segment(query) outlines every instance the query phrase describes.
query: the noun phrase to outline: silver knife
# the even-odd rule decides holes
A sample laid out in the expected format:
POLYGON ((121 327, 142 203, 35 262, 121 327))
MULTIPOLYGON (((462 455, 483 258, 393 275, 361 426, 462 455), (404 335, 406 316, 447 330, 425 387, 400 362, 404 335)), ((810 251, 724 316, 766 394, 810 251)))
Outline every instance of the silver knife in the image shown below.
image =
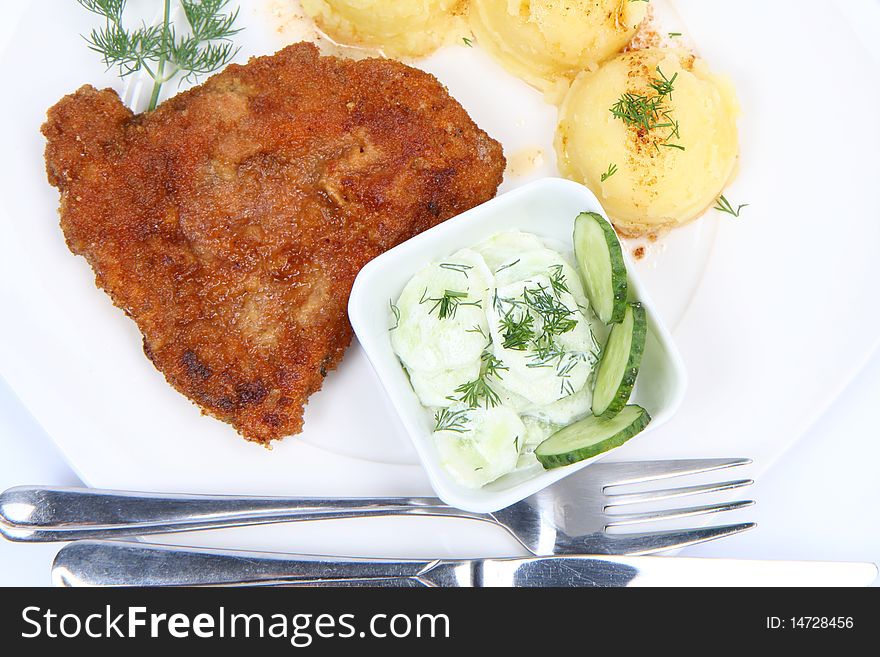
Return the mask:
POLYGON ((78 541, 61 548, 52 567, 52 582, 59 586, 227 586, 234 585, 493 587, 753 586, 866 586, 875 580, 878 568, 872 563, 771 561, 636 556, 567 556, 454 560, 402 560, 347 558, 180 547, 133 542, 99 541, 78 541))

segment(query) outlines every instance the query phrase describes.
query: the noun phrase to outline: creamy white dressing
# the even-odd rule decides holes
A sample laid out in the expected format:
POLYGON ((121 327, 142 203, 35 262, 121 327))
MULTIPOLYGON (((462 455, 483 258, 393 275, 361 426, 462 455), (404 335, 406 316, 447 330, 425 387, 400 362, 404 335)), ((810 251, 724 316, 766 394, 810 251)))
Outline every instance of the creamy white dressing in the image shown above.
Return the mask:
POLYGON ((463 249, 417 272, 392 304, 391 342, 422 404, 432 416, 435 429, 432 437, 444 468, 461 485, 475 489, 516 470, 536 466, 532 452, 538 443, 560 428, 590 414, 592 373, 600 351, 593 332, 594 318, 577 271, 565 257, 536 235, 506 230, 469 249, 463 249))

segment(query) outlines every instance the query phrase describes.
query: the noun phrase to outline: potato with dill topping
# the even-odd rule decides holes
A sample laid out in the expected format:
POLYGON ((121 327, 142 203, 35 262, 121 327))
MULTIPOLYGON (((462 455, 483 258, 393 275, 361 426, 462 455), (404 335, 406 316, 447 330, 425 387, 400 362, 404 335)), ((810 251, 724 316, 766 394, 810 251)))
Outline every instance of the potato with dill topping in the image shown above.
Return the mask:
POLYGON ((572 78, 582 69, 591 69, 623 48, 630 40, 646 14, 646 3, 624 0, 471 0, 469 16, 472 28, 481 46, 486 49, 510 71, 540 89, 548 91, 572 78))
POLYGON ((582 72, 573 82, 561 106, 556 141, 559 168, 565 176, 587 185, 599 198, 620 234, 637 237, 676 227, 695 218, 714 202, 736 170, 738 154, 737 118, 738 106, 732 85, 724 78, 712 75, 703 61, 683 50, 655 48, 623 53, 592 72, 582 72))
POLYGON ((385 0, 302 0, 301 4, 304 10, 328 36, 340 43, 377 48, 392 57, 419 57, 429 54, 448 41, 458 38, 465 32, 463 15, 466 9, 466 0, 403 0, 392 2, 385 0))

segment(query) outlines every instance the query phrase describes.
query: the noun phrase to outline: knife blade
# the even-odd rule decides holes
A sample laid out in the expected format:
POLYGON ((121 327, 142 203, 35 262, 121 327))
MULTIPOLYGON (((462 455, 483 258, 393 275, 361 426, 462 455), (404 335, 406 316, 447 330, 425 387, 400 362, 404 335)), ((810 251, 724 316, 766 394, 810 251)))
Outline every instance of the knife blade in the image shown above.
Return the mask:
POLYGON ((770 561, 643 556, 594 556, 590 555, 460 560, 410 560, 368 559, 225 550, 113 541, 78 541, 61 548, 52 567, 52 583, 61 586, 90 586, 303 585, 347 585, 466 587, 564 587, 721 586, 867 586, 877 577, 877 567, 872 563, 846 562, 770 561))

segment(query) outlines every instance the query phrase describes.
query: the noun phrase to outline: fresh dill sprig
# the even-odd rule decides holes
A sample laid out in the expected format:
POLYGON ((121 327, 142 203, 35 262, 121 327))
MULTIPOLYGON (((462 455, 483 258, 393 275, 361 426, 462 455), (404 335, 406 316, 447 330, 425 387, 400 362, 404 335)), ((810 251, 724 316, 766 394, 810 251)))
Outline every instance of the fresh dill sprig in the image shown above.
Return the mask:
POLYGON ((76 0, 81 6, 104 19, 104 26, 92 30, 86 40, 90 48, 101 55, 103 63, 109 68, 117 66, 121 78, 144 69, 154 81, 148 111, 156 108, 162 85, 180 74, 182 81, 188 81, 221 68, 235 56, 239 49, 229 40, 241 30, 234 27, 239 11, 223 12, 230 0, 179 0, 187 23, 186 29, 179 32, 171 22, 171 0, 164 0, 163 20, 159 26, 143 23, 136 29, 127 28, 122 22, 127 0, 76 0))
POLYGON ((467 271, 474 268, 473 266, 457 263, 440 263, 439 267, 446 269, 458 272, 464 274, 467 279, 468 276, 467 271))
POLYGON ((671 38, 678 37, 682 36, 682 33, 680 32, 669 32, 668 35, 671 38))
POLYGON ((735 217, 739 217, 741 209, 748 206, 750 204, 740 204, 735 210, 731 203, 726 199, 724 195, 721 195, 718 199, 714 209, 730 214, 735 217))
POLYGON ((661 116, 662 99, 656 96, 651 97, 640 94, 625 92, 610 109, 611 113, 626 124, 636 126, 647 131, 654 129, 658 123, 657 119, 661 116))
POLYGON ((677 72, 673 74, 672 78, 667 78, 658 65, 655 69, 661 78, 656 78, 648 85, 656 91, 657 95, 662 98, 667 97, 672 101, 672 94, 674 90, 674 83, 678 74, 677 72))
POLYGON ((398 328, 400 324, 401 315, 398 306, 392 301, 394 300, 389 299, 389 305, 392 313, 395 318, 395 325, 390 328, 389 331, 394 330, 398 328))
POLYGON ((570 293, 563 270, 563 264, 557 264, 550 267, 551 272, 550 279, 551 286, 555 295, 558 297, 563 293, 570 293))
POLYGON ((534 288, 526 288, 523 292, 523 298, 526 305, 540 315, 543 324, 542 328, 543 334, 551 337, 565 333, 575 328, 577 321, 573 316, 573 310, 560 301, 555 295, 550 293, 543 285, 539 284, 534 288))
POLYGON ((433 431, 450 431, 460 433, 466 432, 467 410, 462 410, 452 411, 446 407, 436 412, 434 416, 435 426, 433 431))
POLYGON ((610 163, 607 172, 601 174, 600 178, 600 182, 604 182, 613 175, 617 172, 618 168, 616 164, 610 163))
POLYGON ((564 378, 570 376, 571 371, 578 365, 579 359, 575 357, 570 357, 567 363, 561 364, 557 370, 557 376, 564 378))
POLYGON ((470 38, 466 37, 462 37, 462 40, 464 44, 468 47, 473 47, 473 42, 470 38))
POLYGON ((654 95, 646 95, 627 92, 622 95, 609 110, 615 118, 622 120, 626 124, 634 127, 647 133, 657 129, 670 128, 669 134, 665 138, 653 140, 655 147, 664 146, 681 150, 686 150, 682 145, 669 143, 673 137, 679 138, 679 124, 671 118, 672 109, 665 103, 672 98, 677 72, 669 79, 657 65, 656 70, 658 77, 651 80, 648 85, 653 91, 654 95))
POLYGON ((529 343, 534 337, 534 318, 530 313, 523 311, 519 311, 519 317, 514 317, 516 309, 512 308, 502 316, 499 323, 502 340, 502 348, 520 351, 526 350, 529 343))
POLYGON ((567 353, 556 341, 557 336, 573 330, 577 325, 578 321, 573 310, 560 300, 560 294, 569 291, 565 278, 562 265, 555 265, 550 268, 550 288, 540 283, 524 288, 521 297, 513 298, 499 298, 496 291, 494 306, 500 315, 499 327, 502 337, 502 347, 520 351, 533 350, 528 367, 549 367, 559 363, 567 353))
POLYGON ((468 297, 467 292, 449 290, 445 290, 443 296, 431 298, 426 297, 427 291, 425 289, 419 303, 433 302, 433 306, 428 310, 429 314, 438 311, 438 318, 441 320, 448 318, 454 318, 457 312, 459 306, 470 306, 481 307, 481 301, 466 302, 461 300, 468 297))
POLYGON ((454 401, 459 401, 467 404, 469 408, 477 408, 482 404, 486 408, 497 406, 500 402, 500 398, 497 392, 490 387, 488 380, 490 376, 500 380, 500 371, 507 371, 507 367, 489 351, 484 351, 481 357, 481 364, 479 376, 475 379, 467 382, 457 387, 454 392, 461 394, 458 398, 450 398, 454 401))
POLYGON ((560 367, 567 353, 550 334, 542 333, 533 343, 534 354, 530 358, 530 362, 525 365, 529 368, 560 367))

